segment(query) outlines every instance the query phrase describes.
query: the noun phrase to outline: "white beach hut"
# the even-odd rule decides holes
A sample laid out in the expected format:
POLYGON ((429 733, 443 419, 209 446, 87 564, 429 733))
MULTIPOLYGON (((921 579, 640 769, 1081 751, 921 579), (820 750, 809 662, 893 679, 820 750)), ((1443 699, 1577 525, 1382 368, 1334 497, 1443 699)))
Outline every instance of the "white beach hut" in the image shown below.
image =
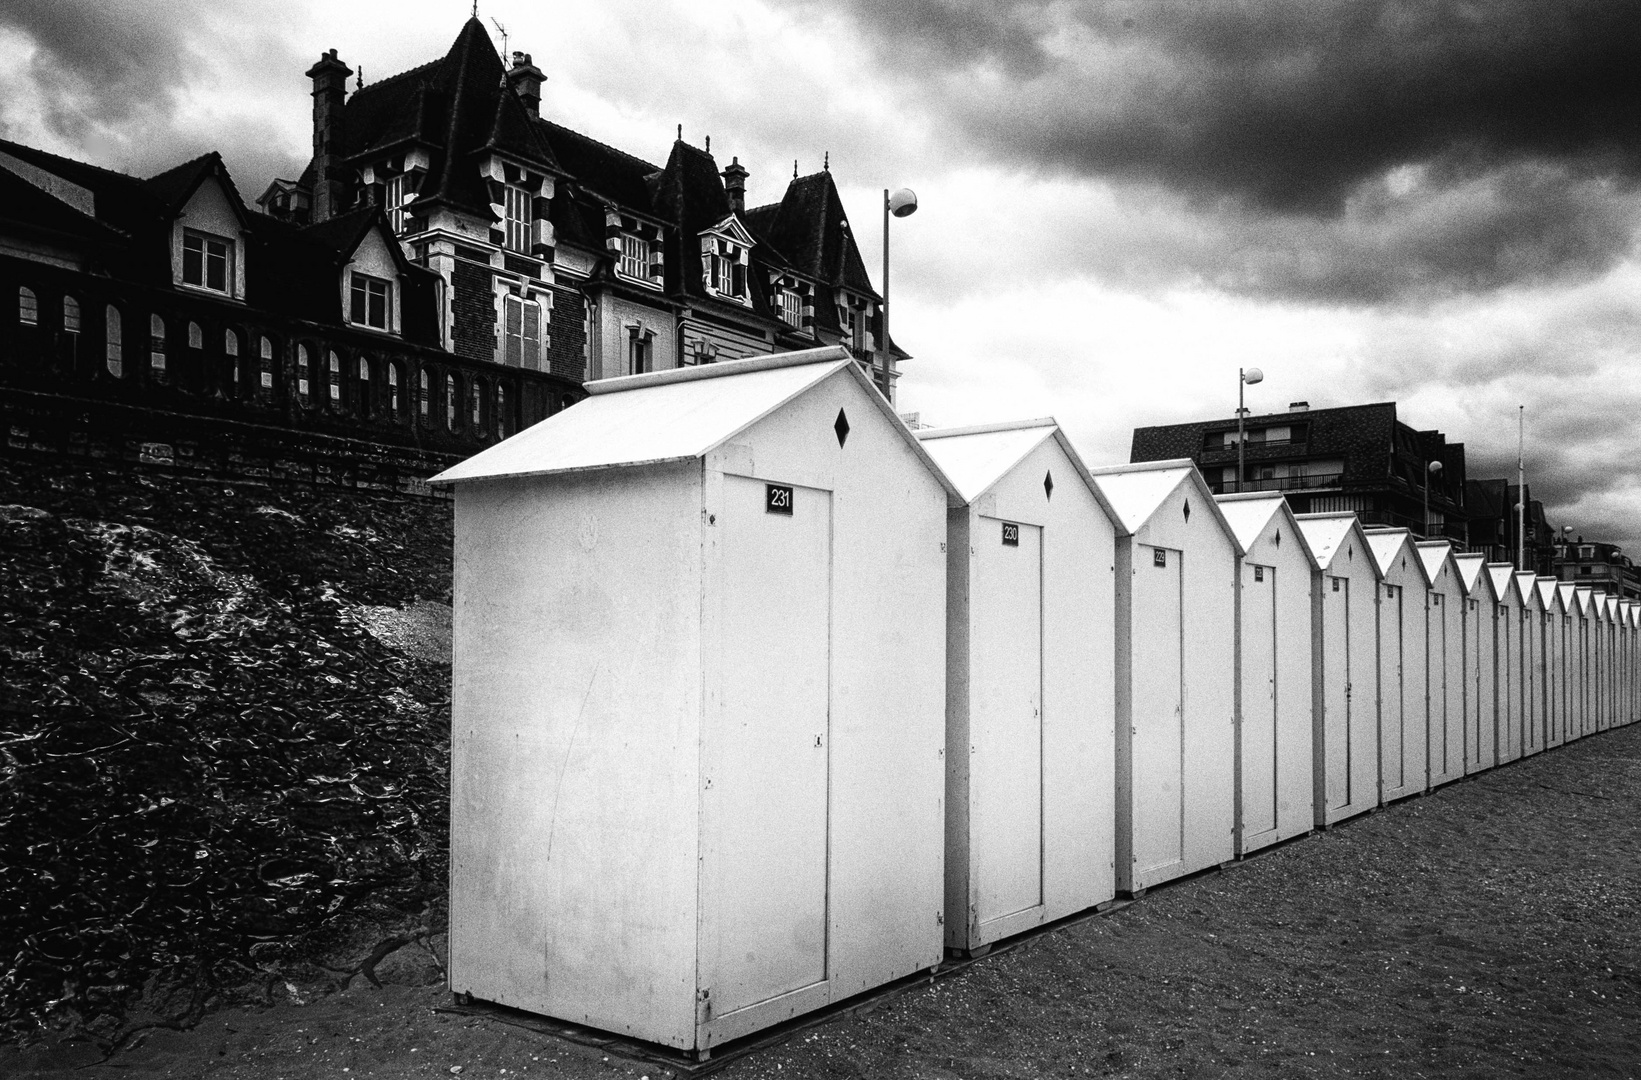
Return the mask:
POLYGON ((1310 650, 1312 636, 1313 576, 1318 564, 1283 495, 1248 493, 1217 496, 1217 501, 1243 549, 1238 598, 1239 703, 1238 808, 1235 851, 1239 856, 1309 831, 1314 827, 1312 674, 1310 650))
POLYGON ((1618 604, 1622 634, 1622 701, 1620 710, 1621 722, 1625 724, 1634 723, 1637 718, 1636 667, 1637 607, 1633 600, 1621 599, 1618 604))
POLYGON ((1425 791, 1428 785, 1428 642, 1429 578, 1408 529, 1370 529, 1365 533, 1384 580, 1380 598, 1380 800, 1382 804, 1425 791))
POLYGON ((1479 553, 1466 553, 1453 557, 1466 588, 1464 631, 1465 644, 1466 726, 1466 774, 1473 774, 1494 767, 1497 761, 1496 646, 1497 598, 1491 575, 1485 571, 1486 556, 1479 553))
POLYGON ((1556 578, 1537 577, 1537 588, 1543 612, 1544 633, 1546 749, 1561 746, 1567 739, 1568 715, 1567 620, 1556 578))
POLYGON ((1513 567, 1506 563, 1488 563, 1487 570, 1493 580, 1498 599, 1497 647, 1498 703, 1498 763, 1503 764, 1517 760, 1522 756, 1522 719, 1525 706, 1523 667, 1525 652, 1523 644, 1523 601, 1513 567))
POLYGON ((828 348, 589 383, 590 397, 434 478, 455 488, 449 980, 452 991, 703 1054, 716 1045, 941 962, 943 903, 946 523, 956 492, 845 349, 828 348))
POLYGON ((1433 788, 1465 776, 1465 684, 1464 619, 1468 593, 1453 557, 1452 544, 1444 540, 1415 542, 1430 584, 1428 622, 1429 784, 1433 788))
POLYGON ((1118 516, 1116 579, 1116 840, 1118 893, 1136 896, 1152 885, 1230 861, 1234 857, 1235 775, 1235 584, 1241 548, 1202 477, 1188 459, 1092 469, 1094 481, 1118 516))
POLYGON ((1102 497, 1055 420, 1045 419, 976 427, 920 430, 915 435, 960 493, 964 505, 949 511, 947 532, 946 865, 946 947, 973 954, 998 940, 1114 898, 1114 526, 1102 497))
POLYGON ((1607 614, 1606 597, 1604 593, 1591 590, 1583 597, 1589 621, 1589 645, 1591 660, 1589 671, 1591 707, 1594 732, 1607 731, 1611 725, 1611 706, 1608 685, 1610 662, 1608 648, 1611 629, 1607 614))
POLYGON ((1590 645, 1590 629, 1587 590, 1570 583, 1562 583, 1557 587, 1569 619, 1568 663, 1570 674, 1569 699, 1569 739, 1581 738, 1593 732, 1592 689, 1590 683, 1592 664, 1590 645))
POLYGON ((1528 571, 1518 571, 1515 576, 1522 599, 1522 701, 1521 745, 1523 756, 1535 755, 1545 749, 1547 696, 1546 689, 1546 638, 1543 600, 1537 585, 1537 575, 1528 571))
POLYGON ((1379 598, 1381 575, 1359 521, 1352 512, 1299 515, 1297 519, 1320 566, 1313 592, 1312 686, 1315 697, 1315 825, 1320 829, 1375 808, 1379 800, 1379 598))

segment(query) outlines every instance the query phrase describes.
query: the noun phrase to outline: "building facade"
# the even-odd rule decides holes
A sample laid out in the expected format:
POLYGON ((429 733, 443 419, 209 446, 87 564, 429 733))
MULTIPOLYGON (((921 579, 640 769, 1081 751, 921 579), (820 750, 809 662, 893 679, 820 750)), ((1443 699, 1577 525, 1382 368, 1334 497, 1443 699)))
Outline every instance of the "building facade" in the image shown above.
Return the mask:
POLYGON ((1367 525, 1408 528, 1420 536, 1467 543, 1466 482, 1464 444, 1449 442, 1440 431, 1418 431, 1398 420, 1394 402, 1311 410, 1305 402, 1295 402, 1288 412, 1245 417, 1241 430, 1242 474, 1238 475, 1239 439, 1237 418, 1135 429, 1131 451, 1131 462, 1192 458, 1217 494, 1245 491, 1283 492, 1295 513, 1353 512, 1367 525))
POLYGON ((1561 581, 1590 586, 1596 591, 1632 599, 1641 599, 1641 574, 1617 544, 1586 541, 1581 535, 1573 539, 1566 539, 1553 545, 1553 575, 1561 581))
POLYGON ((309 227, 369 207, 380 209, 411 262, 437 276, 439 342, 457 356, 581 381, 821 345, 842 344, 873 372, 891 398, 903 354, 881 341, 882 300, 870 281, 829 169, 790 180, 779 203, 747 207, 748 171, 735 159, 721 169, 709 150, 676 139, 665 164, 655 165, 559 125, 542 112, 543 73, 526 53, 515 52, 505 68, 481 22, 471 19, 444 58, 347 93, 351 69, 331 51, 307 72, 313 83, 314 156, 300 178, 276 180, 258 201, 266 214, 309 227))
POLYGON ((845 344, 892 395, 902 353, 881 345, 881 297, 873 290, 829 170, 791 180, 779 202, 747 208, 747 171, 734 159, 721 170, 709 151, 676 140, 666 165, 656 166, 560 126, 540 114, 542 72, 520 53, 506 69, 480 23, 470 19, 444 58, 348 93, 349 68, 331 51, 307 72, 313 88, 313 158, 297 180, 277 179, 248 207, 219 156, 212 153, 145 180, 0 140, 0 403, 11 449, 160 464, 217 475, 291 478, 421 491, 421 478, 580 399, 585 380, 825 344, 845 344))

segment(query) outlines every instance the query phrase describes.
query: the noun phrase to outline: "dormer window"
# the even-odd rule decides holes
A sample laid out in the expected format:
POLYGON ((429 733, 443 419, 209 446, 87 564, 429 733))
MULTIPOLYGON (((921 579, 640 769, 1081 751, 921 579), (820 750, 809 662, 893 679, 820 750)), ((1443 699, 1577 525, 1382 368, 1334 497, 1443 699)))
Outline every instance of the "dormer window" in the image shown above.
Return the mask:
POLYGON ((802 299, 795 289, 781 288, 778 293, 778 303, 780 316, 785 323, 794 328, 801 328, 802 316, 802 299))
POLYGON ((225 294, 231 293, 233 242, 227 239, 185 228, 183 239, 183 284, 225 294))
POLYGON ((396 235, 404 233, 406 222, 406 176, 402 173, 388 178, 384 186, 384 197, 385 207, 391 228, 396 235))
POLYGON ((390 329, 389 318, 392 284, 387 281, 356 272, 351 275, 351 290, 350 321, 357 325, 363 325, 382 330, 390 329))
POLYGON ((722 300, 749 306, 748 272, 751 238, 735 217, 731 216, 712 229, 700 234, 703 287, 708 294, 722 300))
POLYGON ((520 187, 509 184, 504 189, 504 225, 505 247, 510 250, 526 253, 531 251, 531 237, 533 218, 531 193, 520 187))
POLYGON ((621 251, 617 268, 620 275, 641 280, 648 280, 650 276, 651 254, 649 241, 643 237, 624 232, 620 237, 621 251))

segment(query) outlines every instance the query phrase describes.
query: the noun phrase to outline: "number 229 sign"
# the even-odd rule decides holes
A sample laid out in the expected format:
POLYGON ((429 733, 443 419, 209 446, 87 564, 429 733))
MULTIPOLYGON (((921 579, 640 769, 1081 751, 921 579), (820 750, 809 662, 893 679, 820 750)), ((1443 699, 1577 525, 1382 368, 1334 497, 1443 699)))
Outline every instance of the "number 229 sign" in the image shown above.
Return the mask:
POLYGON ((766 484, 766 512, 789 516, 793 515, 793 487, 784 485, 766 484))

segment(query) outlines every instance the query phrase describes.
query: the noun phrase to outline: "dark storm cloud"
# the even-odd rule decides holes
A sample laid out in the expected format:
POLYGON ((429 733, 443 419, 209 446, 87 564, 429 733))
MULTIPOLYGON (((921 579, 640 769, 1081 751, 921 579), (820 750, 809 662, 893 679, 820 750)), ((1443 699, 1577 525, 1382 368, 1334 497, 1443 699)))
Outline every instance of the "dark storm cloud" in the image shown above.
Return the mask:
POLYGON ((1256 4, 1133 2, 917 2, 907 5, 854 0, 846 6, 897 72, 919 79, 994 67, 1010 77, 1004 85, 969 80, 974 94, 942 95, 929 104, 955 111, 973 136, 1000 155, 1079 172, 1160 182, 1210 199, 1231 196, 1282 213, 1337 214, 1358 183, 1403 163, 1431 162, 1458 176, 1520 157, 1549 158, 1598 172, 1641 176, 1641 9, 1628 2, 1501 0, 1473 4, 1422 0, 1319 0, 1256 4))
MULTIPOLYGON (((253 198, 276 171, 289 172, 292 162, 275 135, 254 122, 223 125, 219 130, 195 135, 179 132, 175 123, 179 100, 195 85, 226 70, 245 82, 214 91, 224 98, 257 92, 260 73, 278 64, 297 64, 274 34, 273 12, 242 0, 202 2, 124 2, 105 0, 27 0, 0 5, 0 31, 11 30, 32 42, 36 50, 25 76, 37 88, 44 113, 27 121, 73 145, 99 145, 113 133, 124 152, 119 161, 97 160, 139 175, 151 175, 210 150, 222 152, 247 196, 253 198)), ((0 118, 12 135, 20 134, 20 117, 0 118)), ((296 85, 297 108, 302 88, 296 85)))
POLYGON ((1315 0, 1263 3, 1014 0, 994 3, 918 1, 909 5, 847 0, 843 8, 880 55, 904 102, 929 112, 956 152, 1049 175, 1094 178, 1179 196, 1204 237, 1181 274, 1247 294, 1361 304, 1414 300, 1599 273, 1633 248, 1641 168, 1641 7, 1626 2, 1499 0, 1475 4, 1429 0, 1315 0), (1399 190, 1398 173, 1415 175, 1399 190))

